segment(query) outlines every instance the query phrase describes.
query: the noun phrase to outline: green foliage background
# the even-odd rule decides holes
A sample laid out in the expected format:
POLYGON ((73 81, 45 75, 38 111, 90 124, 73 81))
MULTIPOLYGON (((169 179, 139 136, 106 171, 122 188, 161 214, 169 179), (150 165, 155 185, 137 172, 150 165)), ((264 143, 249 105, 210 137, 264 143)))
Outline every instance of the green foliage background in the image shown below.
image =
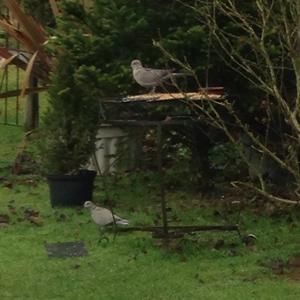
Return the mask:
MULTIPOLYGON (((215 42, 211 37, 209 27, 199 13, 202 8, 203 2, 169 0, 165 1, 103 0, 93 0, 93 9, 84 9, 82 5, 73 1, 61 1, 62 16, 57 22, 57 28, 49 30, 54 38, 48 47, 54 54, 64 48, 72 66, 59 84, 55 93, 61 94, 66 88, 74 90, 76 95, 89 95, 90 98, 101 99, 114 96, 118 97, 129 94, 144 92, 132 79, 130 64, 132 60, 138 58, 147 66, 156 67, 173 67, 179 70, 179 66, 170 61, 161 51, 153 45, 153 41, 158 41, 175 57, 182 61, 188 62, 195 71, 202 85, 206 84, 207 67, 209 70, 209 86, 223 85, 235 101, 235 105, 242 120, 246 123, 255 131, 263 136, 266 126, 260 121, 266 119, 266 111, 260 108, 260 99, 265 95, 238 74, 232 70, 222 59, 222 49, 217 48, 215 42), (72 77, 72 81, 64 80, 68 77, 72 77)), ((235 49, 247 58, 252 59, 251 48, 256 46, 247 41, 247 33, 239 31, 239 27, 227 18, 221 18, 224 30, 240 36, 235 42, 235 49)), ((268 33, 269 43, 268 49, 275 61, 280 56, 278 52, 278 42, 274 37, 274 30, 268 33)), ((251 3, 240 3, 241 9, 256 17, 251 3)), ((271 126, 274 131, 274 136, 278 135, 276 124, 281 123, 280 114, 275 117, 271 126)), ((35 2, 29 1, 26 5, 39 17, 43 17, 41 11, 33 7, 35 2)), ((189 81, 186 88, 191 91, 198 87, 194 81, 189 81)), ((43 2, 35 5, 46 8, 42 12, 47 12, 47 3, 43 2)), ((258 62, 257 69, 263 69, 263 65, 258 62)), ((211 136, 211 128, 207 128, 207 134, 211 136)), ((224 112, 224 118, 228 117, 224 112)), ((285 78, 289 77, 287 73, 285 78)))
POLYGON ((60 53, 58 57, 59 63, 56 70, 52 76, 52 86, 49 91, 49 107, 44 117, 41 148, 42 154, 42 158, 45 171, 52 174, 66 174, 75 172, 87 163, 94 150, 97 127, 96 125, 99 118, 99 102, 93 93, 86 93, 87 90, 95 91, 97 83, 94 77, 94 67, 80 66, 80 62, 67 51, 60 53))
POLYGON ((55 22, 54 19, 49 2, 49 0, 22 0, 21 3, 22 3, 26 13, 27 13, 34 16, 36 20, 45 26, 53 26, 55 22))
MULTIPOLYGON (((179 59, 187 59, 201 78, 204 74, 206 63, 206 56, 207 46, 205 42, 207 38, 205 31, 199 24, 193 12, 176 1, 130 1, 118 0, 113 1, 101 0, 95 0, 93 10, 85 12, 82 6, 72 2, 64 2, 62 6, 66 14, 59 22, 69 37, 73 35, 73 40, 81 40, 84 34, 90 35, 83 41, 87 47, 85 53, 77 53, 78 57, 84 55, 86 65, 94 65, 99 72, 99 86, 105 95, 119 95, 137 92, 139 88, 132 80, 130 63, 133 59, 140 58, 145 65, 153 67, 166 67, 167 59, 162 55, 161 51, 153 46, 153 40, 160 41, 179 59)), ((178 67, 170 64, 169 67, 178 67)))

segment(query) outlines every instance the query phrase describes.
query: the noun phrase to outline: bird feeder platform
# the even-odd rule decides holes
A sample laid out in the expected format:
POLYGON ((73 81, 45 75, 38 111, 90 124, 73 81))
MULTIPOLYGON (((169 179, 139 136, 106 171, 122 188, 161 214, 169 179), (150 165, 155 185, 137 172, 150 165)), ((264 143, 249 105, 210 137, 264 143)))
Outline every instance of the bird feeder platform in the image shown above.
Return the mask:
POLYGON ((158 102, 175 101, 182 100, 194 102, 195 101, 201 101, 205 100, 210 101, 220 101, 224 99, 224 87, 212 87, 210 88, 203 88, 196 92, 190 92, 184 93, 186 92, 168 93, 151 93, 138 95, 128 96, 122 99, 122 102, 158 102))

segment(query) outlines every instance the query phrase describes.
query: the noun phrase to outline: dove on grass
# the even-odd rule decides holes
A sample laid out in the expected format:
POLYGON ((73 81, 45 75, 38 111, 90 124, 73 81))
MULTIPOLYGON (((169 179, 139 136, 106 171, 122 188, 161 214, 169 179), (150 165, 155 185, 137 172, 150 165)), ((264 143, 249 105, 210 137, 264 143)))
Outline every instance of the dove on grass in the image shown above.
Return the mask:
POLYGON ((118 216, 119 215, 112 214, 112 212, 108 209, 95 205, 92 201, 87 201, 84 203, 84 207, 89 209, 91 214, 91 216, 94 222, 102 227, 113 224, 122 225, 129 225, 129 221, 118 216))

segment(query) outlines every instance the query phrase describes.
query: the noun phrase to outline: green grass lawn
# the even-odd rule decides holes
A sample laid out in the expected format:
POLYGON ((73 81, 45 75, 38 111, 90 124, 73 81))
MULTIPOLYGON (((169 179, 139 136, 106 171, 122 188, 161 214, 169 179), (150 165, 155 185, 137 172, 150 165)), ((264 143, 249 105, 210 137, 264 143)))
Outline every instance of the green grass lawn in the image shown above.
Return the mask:
MULTIPOLYGON (((172 209, 169 213, 176 225, 179 219, 183 224, 222 224, 226 222, 240 222, 242 226, 242 234, 251 233, 257 236, 256 244, 250 247, 241 242, 236 233, 203 233, 187 237, 171 251, 167 251, 157 245, 159 241, 153 240, 150 234, 142 233, 119 234, 113 242, 112 234, 108 243, 98 243, 99 235, 97 226, 91 222, 87 211, 69 208, 51 209, 47 184, 43 178, 31 175, 13 176, 9 172, 22 136, 21 128, 4 126, 0 126, 0 214, 9 215, 10 221, 7 227, 1 226, 0 231, 0 299, 28 299, 32 300, 53 299, 131 299, 173 299, 273 299, 300 299, 300 282, 290 279, 288 269, 277 276, 267 265, 274 266, 276 261, 286 261, 293 255, 300 253, 300 230, 299 213, 296 209, 284 210, 278 215, 259 214, 247 207, 240 215, 235 211, 226 210, 214 199, 207 200, 191 192, 170 191, 166 194, 172 209), (88 251, 88 256, 77 258, 48 258, 44 243, 68 242, 69 241, 83 241, 88 251), (42 225, 38 226, 23 217, 26 209, 33 209, 39 212, 42 225)), ((158 216, 159 206, 156 182, 146 174, 139 174, 132 176, 122 176, 109 180, 109 195, 116 203, 116 211, 136 225, 151 224, 158 216)), ((104 193, 101 181, 98 177, 96 184, 95 200, 102 201, 104 193)))

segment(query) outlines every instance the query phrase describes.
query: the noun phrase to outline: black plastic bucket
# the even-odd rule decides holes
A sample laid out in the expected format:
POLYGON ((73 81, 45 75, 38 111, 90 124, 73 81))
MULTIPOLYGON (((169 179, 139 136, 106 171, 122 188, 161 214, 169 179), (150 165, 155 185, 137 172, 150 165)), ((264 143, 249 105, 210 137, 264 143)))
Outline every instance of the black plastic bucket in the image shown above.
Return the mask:
POLYGON ((87 201, 92 200, 92 197, 94 185, 94 180, 97 172, 86 170, 81 170, 78 174, 74 175, 48 175, 47 178, 48 183, 50 192, 50 198, 52 207, 57 206, 82 206, 86 200, 87 201))

